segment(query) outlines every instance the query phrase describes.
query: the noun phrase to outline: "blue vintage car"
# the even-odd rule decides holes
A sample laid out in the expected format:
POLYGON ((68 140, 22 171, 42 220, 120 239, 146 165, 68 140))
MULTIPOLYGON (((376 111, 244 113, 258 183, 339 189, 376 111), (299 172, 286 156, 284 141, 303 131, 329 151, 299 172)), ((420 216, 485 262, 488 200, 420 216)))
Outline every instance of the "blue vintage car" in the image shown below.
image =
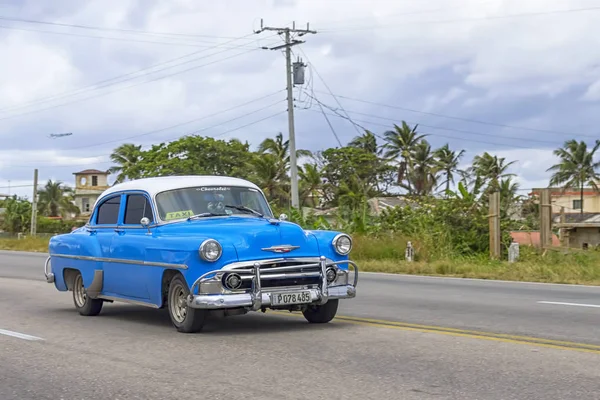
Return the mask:
POLYGON ((72 291, 75 307, 80 314, 89 316, 99 314, 104 302, 122 301, 157 308, 167 307, 173 325, 179 332, 195 332, 201 330, 208 314, 233 315, 268 309, 300 311, 310 323, 326 323, 332 320, 337 312, 339 299, 355 298, 358 275, 357 265, 347 257, 352 249, 352 239, 344 233, 318 230, 305 230, 296 224, 286 221, 285 215, 275 218, 262 191, 253 183, 238 178, 211 176, 179 176, 141 179, 114 185, 99 196, 87 225, 69 233, 52 237, 49 244, 49 255, 45 265, 45 279, 60 291, 72 291))

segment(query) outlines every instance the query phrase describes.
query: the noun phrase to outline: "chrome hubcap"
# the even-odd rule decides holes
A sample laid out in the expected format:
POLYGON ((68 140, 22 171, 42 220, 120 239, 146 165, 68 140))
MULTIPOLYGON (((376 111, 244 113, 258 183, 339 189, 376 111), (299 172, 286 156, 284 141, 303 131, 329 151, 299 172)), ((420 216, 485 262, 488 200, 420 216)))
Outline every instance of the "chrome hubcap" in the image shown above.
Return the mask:
POLYGON ((87 296, 83 284, 82 276, 78 275, 74 283, 74 289, 73 287, 75 301, 78 307, 82 307, 85 305, 87 296))
POLYGON ((178 284, 172 291, 169 300, 169 305, 172 317, 179 323, 182 323, 185 319, 187 313, 186 294, 183 287, 178 284))

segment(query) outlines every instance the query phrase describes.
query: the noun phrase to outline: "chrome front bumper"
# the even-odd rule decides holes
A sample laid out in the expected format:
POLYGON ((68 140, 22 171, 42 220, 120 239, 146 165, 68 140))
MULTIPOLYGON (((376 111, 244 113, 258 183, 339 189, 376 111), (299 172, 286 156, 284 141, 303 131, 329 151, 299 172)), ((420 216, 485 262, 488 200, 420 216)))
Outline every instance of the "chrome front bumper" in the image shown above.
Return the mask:
POLYGON ((272 306, 271 296, 277 294, 293 293, 301 290, 310 292, 311 302, 298 305, 315 304, 324 304, 331 299, 346 299, 355 297, 358 278, 358 266, 352 261, 348 260, 336 262, 328 261, 322 256, 319 261, 320 271, 319 287, 307 289, 270 287, 263 289, 261 282, 261 267, 260 263, 255 263, 252 269, 252 285, 250 290, 244 293, 195 293, 197 287, 199 291, 201 284, 223 270, 210 271, 196 280, 192 286, 187 301, 188 307, 198 309, 216 309, 239 308, 245 307, 255 311, 272 306), (336 285, 332 286, 328 284, 326 275, 327 268, 346 263, 354 269, 354 279, 353 284, 336 285))

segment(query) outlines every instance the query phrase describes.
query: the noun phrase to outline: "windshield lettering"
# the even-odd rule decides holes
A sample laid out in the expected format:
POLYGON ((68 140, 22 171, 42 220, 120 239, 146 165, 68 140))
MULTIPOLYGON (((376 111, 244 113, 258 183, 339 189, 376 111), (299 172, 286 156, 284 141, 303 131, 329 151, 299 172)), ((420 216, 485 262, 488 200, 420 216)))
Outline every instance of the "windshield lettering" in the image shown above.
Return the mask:
POLYGON ((232 186, 202 186, 169 190, 156 195, 156 204, 160 219, 167 221, 178 220, 200 215, 224 217, 234 215, 255 218, 265 217, 272 218, 272 213, 262 192, 252 188, 232 186))

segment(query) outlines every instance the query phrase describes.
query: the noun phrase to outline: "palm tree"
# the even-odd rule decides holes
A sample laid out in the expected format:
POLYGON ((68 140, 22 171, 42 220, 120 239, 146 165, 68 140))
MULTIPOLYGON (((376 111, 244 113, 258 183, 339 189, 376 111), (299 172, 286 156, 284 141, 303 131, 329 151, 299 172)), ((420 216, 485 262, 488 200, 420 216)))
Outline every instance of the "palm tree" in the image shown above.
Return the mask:
POLYGON ((408 189, 413 188, 414 190, 414 194, 421 195, 426 195, 431 193, 437 181, 438 177, 437 175, 438 171, 436 163, 435 155, 431 150, 431 146, 426 140, 423 139, 416 145, 412 155, 413 162, 408 175, 409 184, 408 189))
POLYGON ((508 163, 505 162, 505 158, 501 157, 493 156, 487 152, 482 155, 477 155, 473 160, 471 171, 476 177, 482 178, 485 182, 489 182, 488 188, 486 190, 489 192, 499 190, 499 183, 500 179, 516 175, 514 174, 506 172, 509 167, 517 161, 513 161, 508 163))
MULTIPOLYGON (((289 145, 289 140, 283 141, 283 137, 282 133, 278 133, 275 138, 276 139, 270 138, 266 139, 259 145, 258 152, 272 154, 277 160, 286 173, 289 169, 290 162, 289 145)), ((298 158, 304 156, 312 156, 311 152, 307 150, 296 150, 296 157, 298 158)))
POLYGON ((454 183, 454 174, 456 173, 464 177, 465 171, 460 170, 459 167, 460 160, 466 151, 462 149, 458 154, 450 149, 448 144, 446 144, 435 151, 436 165, 446 178, 440 185, 445 184, 445 192, 447 193, 450 188, 450 183, 454 183))
POLYGON ((383 147, 387 150, 384 155, 387 159, 399 159, 397 184, 401 184, 406 177, 406 172, 412 167, 412 155, 415 148, 421 139, 425 138, 428 135, 421 135, 416 132, 418 125, 416 125, 412 128, 404 121, 402 121, 402 128, 395 124, 394 125, 394 130, 384 132, 384 135, 386 142, 383 147))
POLYGON ((563 148, 555 149, 554 154, 560 158, 560 162, 547 169, 547 171, 555 171, 550 179, 550 186, 556 185, 563 186, 563 191, 567 188, 580 188, 580 200, 581 204, 580 213, 583 214, 583 205, 584 189, 585 185, 590 185, 595 191, 599 190, 596 182, 600 179, 600 176, 596 173, 596 169, 600 166, 600 162, 594 163, 594 156, 600 145, 600 140, 596 140, 592 149, 588 151, 587 144, 583 141, 569 140, 564 143, 563 148))
POLYGON ((141 160, 141 145, 136 145, 129 143, 121 145, 114 150, 110 157, 112 161, 118 165, 110 168, 109 171, 111 174, 118 173, 115 183, 120 183, 128 179, 135 179, 139 176, 131 176, 131 167, 135 166, 136 163, 141 160))
POLYGON ((63 217, 71 213, 78 213, 79 209, 73 204, 73 189, 69 187, 63 186, 62 181, 56 181, 48 180, 48 181, 43 189, 39 191, 39 210, 40 214, 51 217, 63 216, 63 217))
POLYGON ((349 144, 348 146, 362 149, 370 153, 377 154, 379 153, 377 141, 376 136, 370 131, 366 129, 365 134, 355 137, 349 144))
POLYGON ((313 207, 318 206, 320 195, 320 190, 322 186, 322 177, 317 165, 315 164, 305 164, 303 167, 299 168, 300 187, 300 191, 303 203, 307 203, 310 198, 310 205, 313 207))
POLYGON ((500 200, 501 211, 504 213, 504 217, 509 216, 512 210, 511 208, 520 200, 521 196, 518 195, 519 186, 520 186, 518 182, 513 181, 512 177, 508 177, 501 180, 499 184, 500 200))
POLYGON ((263 191, 269 201, 275 201, 279 206, 286 205, 290 197, 287 194, 289 186, 282 177, 286 175, 282 169, 281 169, 278 158, 271 154, 264 154, 264 155, 252 157, 249 167, 252 171, 251 178, 263 191))

